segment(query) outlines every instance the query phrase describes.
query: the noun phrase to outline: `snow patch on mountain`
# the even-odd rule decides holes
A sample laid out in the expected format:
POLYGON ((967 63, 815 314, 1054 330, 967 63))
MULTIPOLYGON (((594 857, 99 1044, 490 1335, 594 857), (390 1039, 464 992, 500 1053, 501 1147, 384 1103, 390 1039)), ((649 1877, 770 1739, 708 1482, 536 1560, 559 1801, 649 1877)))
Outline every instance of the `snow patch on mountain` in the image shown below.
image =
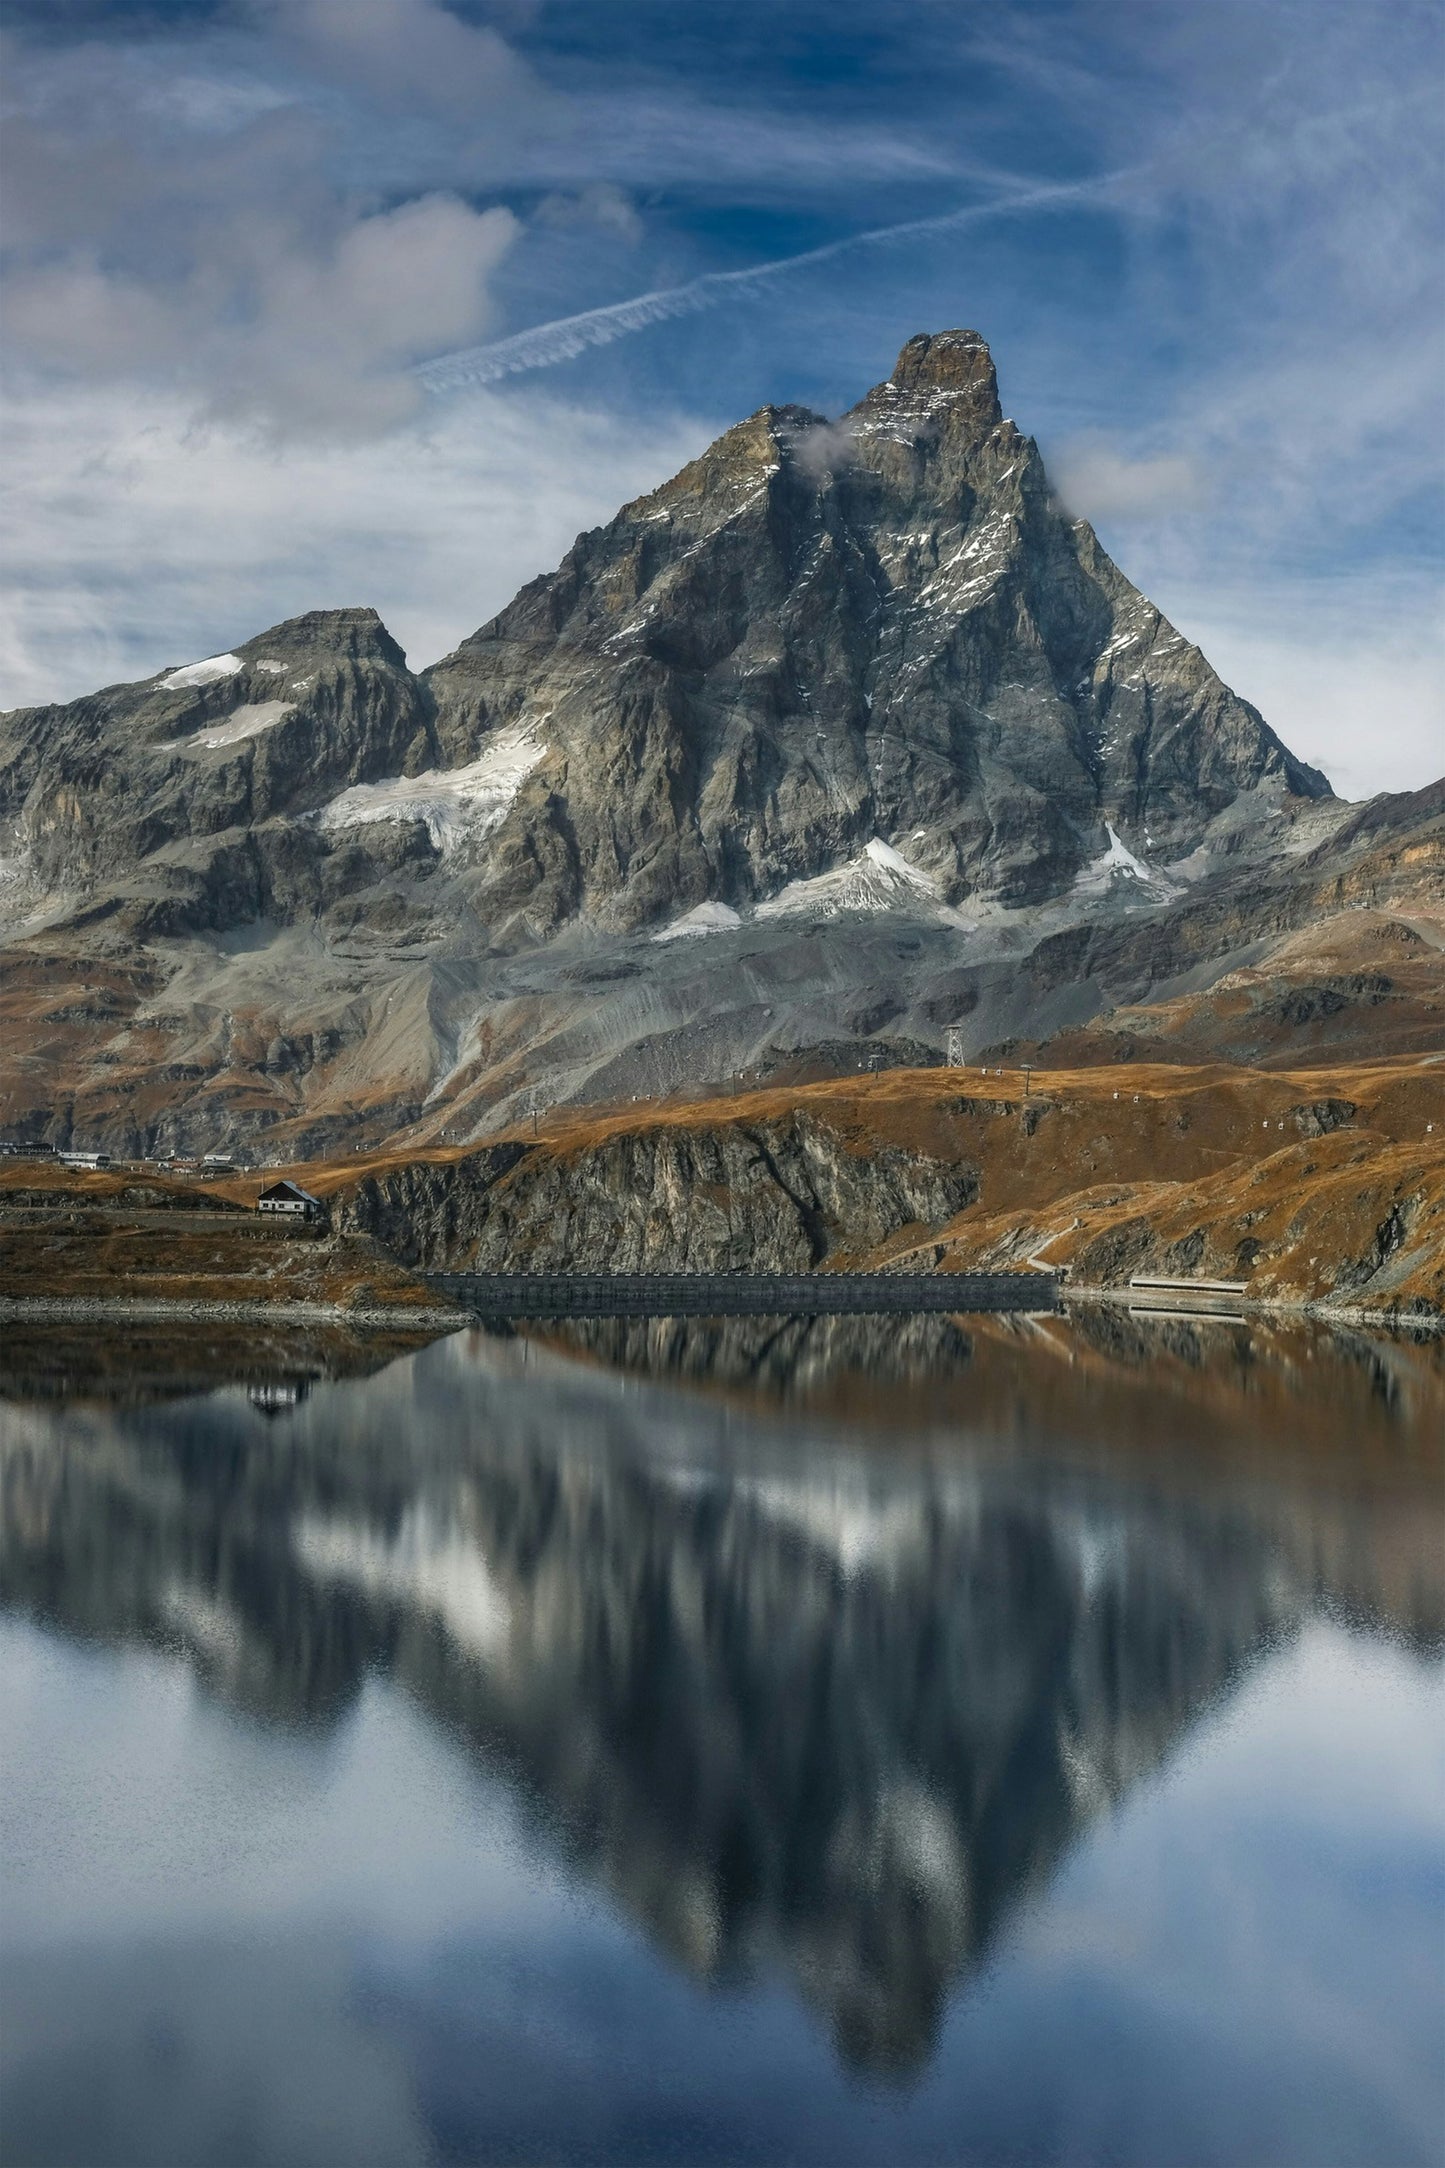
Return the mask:
POLYGON ((858 858, 813 878, 793 882, 756 908, 758 920, 789 916, 830 917, 846 913, 884 910, 925 897, 937 903, 940 899, 939 884, 879 837, 872 838, 858 858))
POLYGON ((742 922, 740 914, 730 906, 720 902, 706 902, 691 910, 652 936, 653 942, 664 943, 679 939, 693 938, 713 932, 737 928, 742 922))
POLYGON ((1133 884, 1158 900, 1179 893, 1181 883, 1160 869, 1151 867, 1128 848, 1112 824, 1106 821, 1108 849, 1079 873, 1075 883, 1075 894, 1079 896, 1106 895, 1127 884, 1133 884))
POLYGON ((392 820, 425 822, 433 846, 443 853, 483 838, 501 826, 526 780, 548 751, 536 734, 539 724, 531 721, 498 732, 475 763, 449 771, 429 770, 411 778, 399 777, 349 787, 319 811, 320 826, 331 830, 392 820))
POLYGON ((168 745, 188 750, 229 746, 269 731, 293 711, 294 703, 280 700, 245 704, 237 708, 225 720, 184 739, 168 741, 168 745))
POLYGON ((225 653, 177 668, 163 676, 159 682, 161 689, 176 689, 203 686, 236 675, 244 667, 241 658, 233 653, 225 653))
POLYGON ((1148 881, 1153 877, 1148 867, 1129 850, 1110 823, 1105 823, 1109 841, 1109 849, 1098 863, 1102 866, 1114 867, 1139 880, 1148 881))
MULTIPOLYGON (((963 926, 961 917, 942 903, 939 883, 876 835, 856 858, 814 877, 793 881, 746 916, 762 921, 799 917, 817 919, 927 904, 938 918, 963 926)), ((659 944, 734 929, 746 922, 744 916, 726 904, 710 901, 694 908, 650 937, 659 944)))

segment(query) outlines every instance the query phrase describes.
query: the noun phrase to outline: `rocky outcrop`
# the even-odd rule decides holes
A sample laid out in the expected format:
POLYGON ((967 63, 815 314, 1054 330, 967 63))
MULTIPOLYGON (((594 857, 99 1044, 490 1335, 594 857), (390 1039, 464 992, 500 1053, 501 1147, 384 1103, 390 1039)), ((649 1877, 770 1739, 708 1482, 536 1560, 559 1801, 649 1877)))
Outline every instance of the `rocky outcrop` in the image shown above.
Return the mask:
POLYGON ((1241 865, 1236 876, 1149 914, 1090 919, 1044 937, 1030 955, 1025 968, 1041 994, 1085 976, 1105 987, 1165 981, 1260 939, 1287 935, 1343 912, 1423 903, 1435 913, 1445 895, 1445 790, 1438 786, 1381 801, 1376 821, 1364 820, 1370 808, 1360 808, 1307 851, 1284 860, 1241 865))
POLYGON ((842 1264, 909 1229, 921 1235, 946 1223, 978 1194, 977 1168, 893 1147, 854 1149, 827 1123, 800 1112, 703 1128, 656 1126, 614 1133, 558 1151, 508 1145, 452 1162, 415 1162, 350 1184, 336 1194, 337 1224, 376 1236, 408 1265, 444 1270, 799 1270, 842 1264))
POLYGON ((1413 1055, 1438 1048, 1445 1036, 1445 789, 1436 786, 1359 807, 1329 840, 1281 864, 1248 866, 1212 891, 1129 921, 1080 923, 1043 939, 1022 966, 1038 1001, 1082 980, 1096 989, 1103 1013, 1040 1039, 1025 1033, 982 1049, 983 1058, 1027 1058, 1063 1065, 1109 1060, 1230 1061, 1313 1066, 1367 1056, 1413 1055), (1160 988, 1159 997, 1140 1001, 1140 984, 1160 988))

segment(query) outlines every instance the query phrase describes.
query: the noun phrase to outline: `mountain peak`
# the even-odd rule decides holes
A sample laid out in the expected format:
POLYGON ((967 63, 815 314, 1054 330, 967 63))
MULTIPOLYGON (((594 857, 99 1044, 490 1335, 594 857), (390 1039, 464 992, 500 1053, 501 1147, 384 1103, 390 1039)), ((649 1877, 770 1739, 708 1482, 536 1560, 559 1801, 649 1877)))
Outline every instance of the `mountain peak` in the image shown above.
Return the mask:
MULTIPOLYGON (((1319 836, 1334 814, 1299 822, 1328 785, 1299 762, 1056 503, 1034 443, 1000 415, 992 357, 979 334, 958 328, 909 338, 894 370, 836 421, 799 406, 766 406, 722 435, 677 475, 579 538, 565 559, 419 679, 372 609, 320 609, 130 687, 0 719, 0 829, 20 873, 0 884, 0 916, 49 945, 70 922, 77 984, 89 988, 95 924, 134 946, 134 1050, 151 1114, 116 1113, 114 1008, 76 993, 88 1055, 83 1101, 57 1070, 7 1063, 36 1126, 94 1117, 111 1143, 149 1126, 211 1138, 282 1117, 326 1138, 456 1100, 478 1111, 544 1076, 554 1097, 650 1094, 814 1044, 820 1030, 871 1038, 889 1020, 912 1049, 979 1007, 974 1045, 1083 1016, 1114 968, 1112 917, 1185 909, 1182 883, 1214 884, 1319 836), (194 1056, 159 1069, 152 994, 179 940, 195 940, 194 1056), (845 912, 854 925, 824 957, 800 932, 845 912), (214 939, 244 925, 273 929, 231 950, 214 939), (717 971, 688 964, 696 939, 715 945, 717 971), (1056 943, 1022 973, 1023 943, 1056 943), (232 1075, 245 1089, 217 1115, 232 1075)), ((1127 931, 1144 989, 1186 950, 1127 931)), ((1201 944, 1244 941, 1254 905, 1199 918, 1201 944)), ((48 945, 35 977, 35 1032, 52 1042, 48 945)))
POLYGON ((931 334, 922 332, 906 341, 888 381, 897 391, 909 394, 966 394, 977 407, 991 413, 993 420, 1000 418, 996 376, 989 346, 979 333, 965 329, 953 329, 931 334))
POLYGON ((378 661, 404 669, 406 656, 373 607, 365 606, 314 610, 278 624, 245 644, 240 652, 248 658, 252 650, 335 653, 356 660, 378 661))

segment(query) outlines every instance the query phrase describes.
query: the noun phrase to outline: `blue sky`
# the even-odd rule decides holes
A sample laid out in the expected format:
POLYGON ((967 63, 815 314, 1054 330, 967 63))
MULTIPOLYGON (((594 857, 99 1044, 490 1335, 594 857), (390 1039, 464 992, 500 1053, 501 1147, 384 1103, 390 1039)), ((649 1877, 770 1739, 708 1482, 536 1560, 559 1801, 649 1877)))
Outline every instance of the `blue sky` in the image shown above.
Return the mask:
POLYGON ((0 630, 0 699, 58 698, 223 646, 305 606, 373 601, 419 662, 433 660, 595 523, 764 400, 850 406, 916 329, 971 324, 993 344, 1007 410, 1039 439, 1059 487, 1138 581, 1305 756, 1321 760, 1350 795, 1423 782, 1445 767, 1439 591, 1442 469, 1441 14, 1407 0, 1012 0, 895 0, 887 7, 809 0, 496 0, 233 0, 224 5, 11 1, 5 59, 8 602, 0 630), (594 310, 608 343, 540 337, 501 375, 514 336, 594 310), (639 295, 685 290, 650 322, 624 329, 604 312, 639 295), (427 374, 435 358, 481 348, 480 366, 427 374))

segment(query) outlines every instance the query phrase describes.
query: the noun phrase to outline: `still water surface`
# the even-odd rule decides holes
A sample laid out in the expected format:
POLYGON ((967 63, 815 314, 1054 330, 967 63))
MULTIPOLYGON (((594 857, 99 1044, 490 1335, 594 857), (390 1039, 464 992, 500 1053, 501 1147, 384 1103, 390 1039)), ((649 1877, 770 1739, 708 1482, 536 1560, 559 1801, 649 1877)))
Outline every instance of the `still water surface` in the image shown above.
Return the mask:
POLYGON ((850 1320, 578 1327, 544 1341, 466 1333, 353 1377, 364 1353, 226 1350, 102 1349, 32 1335, 0 1380, 0 1677, 4 1746, 0 2153, 8 2166, 600 2162, 1434 2165, 1445 2137, 1445 1705, 1440 1514, 1445 1395, 1438 1351, 1323 1333, 1079 1317, 1042 1323, 850 1320))

